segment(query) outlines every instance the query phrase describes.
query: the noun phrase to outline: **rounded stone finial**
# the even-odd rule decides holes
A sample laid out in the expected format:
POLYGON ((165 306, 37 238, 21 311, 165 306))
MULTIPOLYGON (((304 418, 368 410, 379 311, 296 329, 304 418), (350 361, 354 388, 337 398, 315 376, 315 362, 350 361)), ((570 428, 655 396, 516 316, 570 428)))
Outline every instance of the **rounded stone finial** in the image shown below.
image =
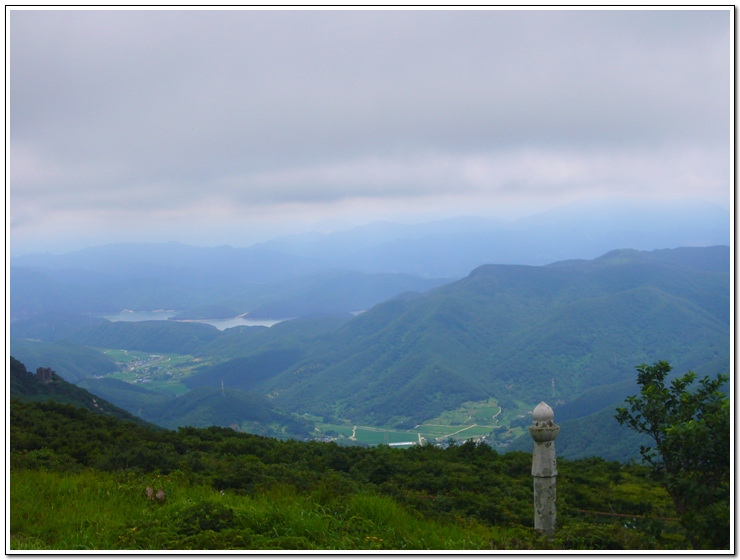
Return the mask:
POLYGON ((539 424, 543 424, 554 420, 554 413, 551 407, 543 401, 538 405, 537 405, 533 411, 532 416, 534 422, 539 424))
POLYGON ((546 402, 542 402, 536 406, 532 412, 532 424, 529 429, 529 433, 535 441, 543 442, 544 441, 552 441, 557 437, 560 432, 560 427, 553 422, 555 418, 555 414, 546 402))
POLYGON ((533 419, 533 424, 529 429, 530 434, 536 442, 545 442, 552 441, 558 436, 560 428, 554 422, 554 413, 551 407, 542 401, 533 411, 532 415, 533 419))

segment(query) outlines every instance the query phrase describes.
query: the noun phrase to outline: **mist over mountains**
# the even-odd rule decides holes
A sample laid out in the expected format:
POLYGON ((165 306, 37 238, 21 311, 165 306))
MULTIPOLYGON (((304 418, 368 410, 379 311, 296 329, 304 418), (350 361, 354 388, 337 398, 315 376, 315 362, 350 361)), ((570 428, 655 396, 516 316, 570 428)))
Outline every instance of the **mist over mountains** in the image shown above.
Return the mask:
POLYGON ((281 238, 257 246, 296 256, 323 260, 333 266, 349 268, 366 272, 401 272, 436 277, 461 278, 482 264, 502 264, 541 265, 574 258, 593 259, 613 249, 627 248, 645 250, 691 246, 730 245, 730 212, 715 205, 699 201, 683 202, 615 201, 610 202, 586 202, 568 205, 530 217, 507 221, 468 216, 453 219, 409 225, 380 222, 326 235, 311 234, 281 238))
MULTIPOLYGON (((597 422, 612 435, 616 429, 609 411, 635 390, 634 367, 666 359, 679 371, 713 374, 729 369, 730 283, 729 211, 698 203, 691 213, 687 206, 609 206, 567 209, 509 223, 474 217, 411 225, 380 222, 342 232, 285 237, 250 247, 193 247, 177 243, 107 245, 61 255, 39 254, 10 259, 10 317, 11 353, 29 367, 52 367, 59 375, 158 425, 241 420, 258 431, 258 416, 284 426, 308 413, 327 421, 409 429, 467 403, 494 399, 503 412, 495 432, 500 444, 511 444, 532 406, 546 399, 576 435, 582 422, 597 422), (119 367, 102 349, 190 355, 199 366, 181 384, 188 398, 107 378, 119 367), (223 330, 191 320, 244 316, 287 319, 270 328, 241 326, 223 330), (101 316, 124 311, 172 310, 176 321, 112 322, 101 316), (218 410, 221 396, 230 398, 228 414, 218 410), (263 411, 246 419, 243 408, 256 407, 263 411)), ((602 440, 587 448, 563 436, 564 447, 574 454, 624 457, 624 448, 607 448, 602 440)), ((292 433, 312 431, 302 422, 292 433)))
POLYGON ((574 258, 592 259, 617 248, 648 250, 690 246, 729 245, 730 212, 708 203, 651 203, 642 201, 573 205, 511 222, 470 217, 408 225, 380 222, 328 234, 313 233, 286 237, 243 248, 225 246, 206 248, 174 243, 126 243, 93 247, 64 254, 36 254, 10 258, 10 321, 53 311, 112 314, 124 309, 139 310, 172 309, 189 319, 225 317, 248 313, 253 317, 286 318, 315 313, 358 312, 405 291, 422 291, 465 276, 482 264, 541 265, 574 258))
POLYGON ((307 274, 331 267, 346 268, 366 272, 403 272, 428 276, 460 278, 482 264, 523 264, 538 265, 575 258, 595 258, 613 249, 626 248, 647 250, 685 246, 730 245, 730 211, 701 200, 652 201, 615 199, 574 203, 531 216, 511 221, 470 216, 415 223, 377 222, 327 233, 310 232, 286 236, 240 248, 230 246, 195 247, 177 243, 124 243, 93 247, 63 254, 41 253, 11 257, 10 266, 79 270, 125 277, 145 275, 171 278, 185 271, 194 278, 202 278, 216 273, 224 279, 247 276, 253 282, 274 281, 307 274))

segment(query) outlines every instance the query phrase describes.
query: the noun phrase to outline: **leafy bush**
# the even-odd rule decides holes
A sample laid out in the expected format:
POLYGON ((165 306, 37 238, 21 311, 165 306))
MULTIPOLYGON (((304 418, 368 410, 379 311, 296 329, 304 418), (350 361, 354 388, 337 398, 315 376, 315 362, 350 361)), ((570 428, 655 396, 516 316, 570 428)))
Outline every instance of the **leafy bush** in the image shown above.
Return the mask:
POLYGON ((213 531, 217 532, 226 529, 235 527, 237 518, 233 509, 220 503, 216 503, 211 501, 204 501, 193 505, 177 516, 176 521, 177 531, 181 534, 189 536, 205 531, 213 531))
POLYGON ((668 494, 647 476, 647 468, 595 459, 559 462, 558 517, 562 533, 551 543, 533 532, 531 454, 520 452, 501 454, 484 445, 469 443, 444 449, 427 445, 406 450, 384 446, 365 448, 271 439, 222 428, 154 430, 55 403, 11 403, 11 546, 18 548, 145 550, 299 549, 398 550, 578 548, 675 548, 674 526, 649 526, 650 516, 676 517, 668 494), (593 510, 648 516, 631 525, 615 524, 613 518, 584 511, 593 510), (163 489, 167 499, 161 502, 147 500, 145 488, 163 489))

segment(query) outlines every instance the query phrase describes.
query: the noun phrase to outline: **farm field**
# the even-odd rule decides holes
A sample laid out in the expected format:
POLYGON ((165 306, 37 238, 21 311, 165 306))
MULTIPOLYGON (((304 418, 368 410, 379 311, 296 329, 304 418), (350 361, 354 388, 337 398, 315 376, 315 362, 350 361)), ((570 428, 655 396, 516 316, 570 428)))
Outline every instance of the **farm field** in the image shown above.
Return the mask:
POLYGON ((436 424, 447 425, 461 425, 474 423, 486 425, 496 425, 499 421, 502 410, 495 398, 490 398, 484 401, 473 401, 464 403, 454 410, 444 412, 435 419, 425 423, 424 425, 436 424))
POLYGON ((410 442, 419 443, 418 432, 389 430, 379 428, 365 427, 357 427, 355 431, 355 437, 357 441, 371 445, 388 444, 394 444, 410 442))
POLYGON ((388 429, 377 427, 328 424, 318 424, 316 433, 331 438, 339 443, 348 443, 352 441, 365 445, 396 444, 411 442, 416 444, 422 442, 439 443, 450 438, 459 441, 470 439, 478 439, 491 435, 492 426, 464 425, 422 425, 413 430, 406 430, 388 429))
POLYGON ((455 410, 444 412, 439 416, 409 430, 402 430, 389 428, 368 426, 357 426, 349 424, 331 424, 322 422, 320 417, 311 417, 316 426, 317 437, 324 437, 342 443, 354 442, 366 445, 393 444, 412 442, 442 443, 448 440, 463 441, 470 439, 479 440, 484 438, 489 444, 505 446, 510 441, 521 434, 525 428, 511 428, 509 424, 512 420, 526 416, 528 405, 524 403, 517 403, 521 408, 505 412, 493 397, 486 400, 464 403, 455 410))
POLYGON ((189 355, 171 354, 162 353, 158 354, 130 350, 110 349, 105 349, 102 351, 120 365, 120 371, 108 375, 108 377, 131 383, 141 384, 148 389, 169 391, 177 395, 183 394, 189 390, 181 381, 193 374, 195 368, 205 365, 209 362, 189 355))
MULTIPOLYGON (((490 444, 503 446, 522 432, 522 428, 509 429, 509 422, 525 414, 526 404, 521 403, 522 409, 504 411, 494 397, 486 400, 466 402, 453 411, 446 411, 439 416, 409 430, 389 429, 381 427, 323 423, 320 417, 303 418, 312 420, 316 426, 315 437, 335 441, 342 444, 381 445, 416 444, 426 442, 436 444, 445 442, 451 439, 458 441, 485 439, 490 444)), ((210 363, 209 359, 198 358, 188 355, 146 352, 116 349, 103 349, 105 353, 120 365, 120 369, 109 377, 151 389, 182 395, 189 390, 182 381, 194 373, 197 368, 210 363)), ((248 423, 238 428, 244 431, 254 431, 255 427, 248 423)))

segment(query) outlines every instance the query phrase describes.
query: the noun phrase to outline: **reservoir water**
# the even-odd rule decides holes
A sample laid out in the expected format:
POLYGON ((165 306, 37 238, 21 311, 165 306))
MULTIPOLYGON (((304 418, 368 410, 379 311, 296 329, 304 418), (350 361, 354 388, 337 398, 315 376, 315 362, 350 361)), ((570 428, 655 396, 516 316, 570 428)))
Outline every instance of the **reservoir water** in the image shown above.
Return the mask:
MULTIPOLYGON (((224 319, 210 319, 179 321, 177 322, 198 322, 212 325, 220 330, 240 326, 262 326, 269 327, 288 319, 250 319, 241 316, 237 317, 224 319)), ((158 320, 167 320, 177 314, 176 312, 163 310, 151 311, 133 311, 125 310, 117 314, 102 316, 109 321, 123 321, 132 322, 158 320)))

